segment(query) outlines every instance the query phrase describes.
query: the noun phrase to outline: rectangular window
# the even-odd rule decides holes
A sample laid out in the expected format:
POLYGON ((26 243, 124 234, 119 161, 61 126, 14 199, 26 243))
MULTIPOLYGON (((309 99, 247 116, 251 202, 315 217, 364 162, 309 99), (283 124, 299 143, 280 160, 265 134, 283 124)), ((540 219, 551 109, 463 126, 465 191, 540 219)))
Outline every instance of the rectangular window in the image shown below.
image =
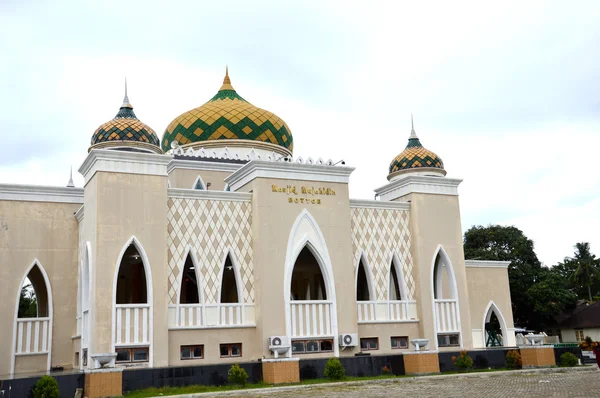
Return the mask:
POLYGON ((223 357, 238 357, 242 356, 242 344, 240 343, 234 343, 232 344, 221 344, 220 347, 220 356, 223 357))
POLYGON ((398 337, 391 337, 391 348, 394 349, 404 349, 408 348, 408 336, 400 336, 398 337))
POLYGON ((148 347, 137 347, 135 348, 120 348, 116 349, 117 357, 115 361, 119 363, 136 362, 148 362, 149 358, 149 351, 148 347))
POLYGON ((581 342, 585 340, 584 334, 583 333, 583 329, 575 329, 576 339, 577 342, 581 342))
POLYGON ((202 359, 203 357, 203 345, 192 345, 190 346, 181 346, 180 349, 180 356, 181 360, 196 359, 202 359))
POLYGON ((328 339, 326 340, 296 340, 292 342, 292 352, 295 354, 311 353, 328 352, 333 352, 333 340, 328 339))
POLYGON ((360 340, 360 344, 361 350, 377 350, 378 348, 378 338, 361 338, 360 340))
POLYGON ((459 335, 457 334, 443 334, 445 335, 440 334, 439 336, 438 334, 438 346, 441 347, 459 346, 460 344, 459 339, 459 335))

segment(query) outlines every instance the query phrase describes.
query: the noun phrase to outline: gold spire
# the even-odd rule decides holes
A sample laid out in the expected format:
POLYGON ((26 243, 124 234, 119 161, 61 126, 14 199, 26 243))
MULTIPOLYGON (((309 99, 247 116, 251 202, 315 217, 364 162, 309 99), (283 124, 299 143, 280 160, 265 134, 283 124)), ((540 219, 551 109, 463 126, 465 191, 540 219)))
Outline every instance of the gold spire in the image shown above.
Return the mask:
POLYGON ((226 66, 226 74, 223 81, 223 84, 219 90, 220 91, 227 90, 231 90, 235 91, 231 84, 231 81, 228 74, 228 66, 226 66))

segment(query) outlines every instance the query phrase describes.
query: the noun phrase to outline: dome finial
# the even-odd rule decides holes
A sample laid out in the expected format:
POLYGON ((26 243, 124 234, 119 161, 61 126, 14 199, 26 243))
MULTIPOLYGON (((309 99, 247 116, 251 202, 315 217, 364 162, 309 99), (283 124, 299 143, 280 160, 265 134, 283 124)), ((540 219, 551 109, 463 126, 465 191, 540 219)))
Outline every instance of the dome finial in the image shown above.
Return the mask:
POLYGON ((67 187, 71 187, 69 188, 75 187, 73 180, 72 173, 72 165, 70 168, 70 177, 68 182, 67 187))
POLYGON ((223 84, 219 90, 220 91, 226 90, 230 90, 235 91, 231 84, 231 81, 228 74, 228 67, 226 64, 226 73, 223 82, 223 84))
POLYGON ((121 107, 121 108, 125 107, 129 108, 133 108, 129 101, 127 90, 127 80, 125 76, 125 93, 122 106, 121 107))
POLYGON ((413 114, 411 112, 411 133, 409 139, 418 139, 418 138, 415 131, 414 126, 413 114))

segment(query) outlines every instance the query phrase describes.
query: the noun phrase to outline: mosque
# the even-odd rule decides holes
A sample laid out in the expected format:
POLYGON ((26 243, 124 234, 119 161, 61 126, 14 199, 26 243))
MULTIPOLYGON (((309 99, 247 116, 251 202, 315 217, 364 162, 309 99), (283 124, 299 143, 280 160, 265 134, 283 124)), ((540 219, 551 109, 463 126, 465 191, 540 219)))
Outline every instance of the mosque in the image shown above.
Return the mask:
POLYGON ((236 92, 227 72, 221 87, 209 101, 176 117, 166 128, 161 140, 154 130, 137 118, 127 94, 115 117, 102 125, 92 134, 87 156, 78 171, 84 176, 84 187, 60 187, 0 184, 0 276, 4 286, 0 291, 0 375, 12 377, 61 369, 90 370, 103 365, 118 368, 174 367, 240 363, 281 359, 296 360, 363 355, 406 355, 419 343, 432 352, 484 349, 490 341, 486 324, 496 324, 501 346, 516 346, 506 262, 474 261, 464 259, 458 193, 459 179, 447 177, 441 157, 423 146, 413 127, 406 147, 390 162, 387 184, 375 189, 377 200, 350 199, 348 185, 354 168, 340 161, 295 157, 292 130, 281 117, 257 107, 236 92), (36 299, 34 314, 24 314, 20 305, 22 286, 30 284, 36 299))

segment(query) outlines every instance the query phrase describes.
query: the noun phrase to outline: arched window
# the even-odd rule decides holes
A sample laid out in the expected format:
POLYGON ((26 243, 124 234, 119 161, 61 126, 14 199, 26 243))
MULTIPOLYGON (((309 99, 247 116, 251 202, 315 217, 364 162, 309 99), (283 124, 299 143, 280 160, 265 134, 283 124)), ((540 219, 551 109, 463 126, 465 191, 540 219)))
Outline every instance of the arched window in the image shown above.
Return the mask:
POLYGON ((206 186, 200 176, 198 176, 194 183, 194 185, 193 189, 200 190, 206 190, 206 186))
POLYGON ((402 300, 402 297, 400 287, 400 282, 395 268, 393 263, 390 268, 389 292, 389 300, 402 300))
POLYGON ((357 278, 357 284, 356 297, 357 301, 368 301, 372 300, 369 285, 365 268, 362 257, 358 265, 357 278))
POLYGON ((484 330, 485 346, 490 347, 501 346, 505 345, 504 339, 506 336, 504 321, 500 312, 493 302, 490 302, 486 313, 484 317, 484 330))
POLYGON ((148 302, 147 297, 147 287, 145 270, 142 258, 134 244, 131 244, 126 250, 120 262, 117 284, 116 304, 144 304, 148 302))
POLYGON ((180 301, 181 304, 196 304, 200 303, 200 292, 197 277, 195 266, 192 259, 191 254, 188 254, 184 267, 181 284, 180 301))
POLYGON ((291 284, 291 300, 327 300, 326 290, 323 276, 319 265, 313 254, 308 247, 304 247, 297 258, 293 270, 291 284))
POLYGON ((35 264, 28 273, 21 287, 18 311, 18 318, 25 318, 48 317, 49 315, 48 300, 48 292, 43 274, 37 264, 35 264))
POLYGON ((222 277, 221 290, 221 303, 239 303, 238 284, 236 279, 236 275, 233 264, 229 255, 227 255, 225 263, 222 277))
POLYGON ((454 276, 447 261, 442 257, 441 253, 438 253, 436 258, 433 277, 434 279, 434 299, 457 299, 456 285, 454 280, 454 276))

